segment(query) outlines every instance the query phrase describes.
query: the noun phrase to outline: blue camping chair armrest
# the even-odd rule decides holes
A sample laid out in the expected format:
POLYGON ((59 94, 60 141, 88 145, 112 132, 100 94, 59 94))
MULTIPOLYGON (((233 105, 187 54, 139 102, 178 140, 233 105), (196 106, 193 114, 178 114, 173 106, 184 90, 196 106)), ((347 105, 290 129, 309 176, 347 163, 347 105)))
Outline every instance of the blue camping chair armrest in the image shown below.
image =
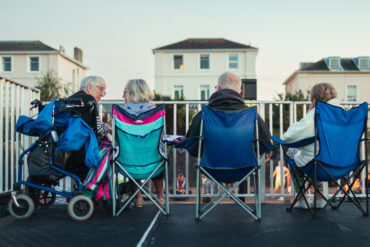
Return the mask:
POLYGON ((269 143, 265 142, 261 140, 259 140, 260 145, 263 146, 264 149, 269 152, 279 148, 278 145, 273 145, 269 143))
POLYGON ((203 139, 203 137, 197 136, 196 137, 192 137, 184 139, 183 141, 175 145, 175 148, 185 149, 188 150, 198 142, 199 142, 200 139, 203 139))
POLYGON ((305 146, 314 142, 315 138, 316 137, 311 137, 303 139, 293 143, 287 143, 279 138, 280 137, 272 136, 271 139, 276 142, 284 146, 286 146, 290 148, 298 148, 304 146, 305 146))

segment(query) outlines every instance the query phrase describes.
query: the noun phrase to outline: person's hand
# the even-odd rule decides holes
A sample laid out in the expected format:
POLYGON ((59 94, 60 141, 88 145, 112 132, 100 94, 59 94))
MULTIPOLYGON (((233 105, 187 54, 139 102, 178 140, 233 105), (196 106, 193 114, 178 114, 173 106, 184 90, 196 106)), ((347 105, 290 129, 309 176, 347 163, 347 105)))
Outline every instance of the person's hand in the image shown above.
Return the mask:
POLYGON ((109 124, 105 123, 106 126, 109 132, 113 131, 112 130, 112 128, 109 124))

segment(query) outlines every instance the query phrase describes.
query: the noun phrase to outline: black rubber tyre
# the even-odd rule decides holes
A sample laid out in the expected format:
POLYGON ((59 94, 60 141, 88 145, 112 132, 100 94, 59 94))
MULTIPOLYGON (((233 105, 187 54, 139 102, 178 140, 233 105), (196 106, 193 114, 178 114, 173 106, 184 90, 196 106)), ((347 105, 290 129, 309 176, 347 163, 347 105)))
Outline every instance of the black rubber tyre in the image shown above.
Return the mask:
POLYGON ((79 195, 71 199, 71 200, 68 205, 68 213, 71 218, 76 221, 84 221, 89 219, 93 213, 94 209, 94 207, 93 203, 91 199, 83 195, 79 195))
POLYGON ((56 199, 56 194, 47 191, 43 191, 43 189, 40 194, 39 200, 38 201, 38 205, 43 208, 47 208, 53 205, 56 199))
POLYGON ((26 219, 30 217, 34 211, 35 207, 34 203, 30 196, 29 196, 25 194, 20 194, 16 196, 17 201, 20 206, 21 207, 17 207, 12 199, 9 201, 8 208, 9 213, 14 217, 18 219, 26 219))

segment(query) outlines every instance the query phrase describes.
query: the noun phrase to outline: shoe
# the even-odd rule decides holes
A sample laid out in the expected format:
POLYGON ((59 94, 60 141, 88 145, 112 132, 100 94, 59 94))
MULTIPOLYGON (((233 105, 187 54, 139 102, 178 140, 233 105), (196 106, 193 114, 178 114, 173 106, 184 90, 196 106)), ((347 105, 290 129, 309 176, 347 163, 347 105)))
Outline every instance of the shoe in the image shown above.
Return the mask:
POLYGON ((300 209, 308 209, 308 207, 305 201, 304 200, 300 200, 298 201, 297 201, 293 207, 293 208, 300 209))
MULTIPOLYGON (((324 199, 320 199, 316 200, 316 208, 324 208, 327 203, 324 199)), ((313 209, 314 205, 314 202, 313 200, 309 202, 311 208, 312 207, 313 209)))
POLYGON ((143 199, 140 197, 135 200, 135 205, 134 203, 135 207, 139 208, 143 207, 144 203, 143 199))

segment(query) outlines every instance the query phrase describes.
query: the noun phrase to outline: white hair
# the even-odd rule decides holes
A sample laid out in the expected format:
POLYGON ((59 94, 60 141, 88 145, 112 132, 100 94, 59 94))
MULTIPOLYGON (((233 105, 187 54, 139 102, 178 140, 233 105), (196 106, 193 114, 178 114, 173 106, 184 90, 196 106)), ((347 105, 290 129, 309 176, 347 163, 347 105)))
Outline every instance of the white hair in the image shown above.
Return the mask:
POLYGON ((241 79, 235 74, 228 72, 224 72, 226 73, 221 74, 218 79, 218 87, 219 85, 221 89, 230 89, 235 91, 238 93, 240 93, 241 89, 241 79))
POLYGON ((101 82, 105 84, 105 80, 101 77, 99 76, 87 76, 82 79, 80 87, 80 90, 86 91, 88 87, 89 83, 93 88, 95 88, 97 84, 101 82))

